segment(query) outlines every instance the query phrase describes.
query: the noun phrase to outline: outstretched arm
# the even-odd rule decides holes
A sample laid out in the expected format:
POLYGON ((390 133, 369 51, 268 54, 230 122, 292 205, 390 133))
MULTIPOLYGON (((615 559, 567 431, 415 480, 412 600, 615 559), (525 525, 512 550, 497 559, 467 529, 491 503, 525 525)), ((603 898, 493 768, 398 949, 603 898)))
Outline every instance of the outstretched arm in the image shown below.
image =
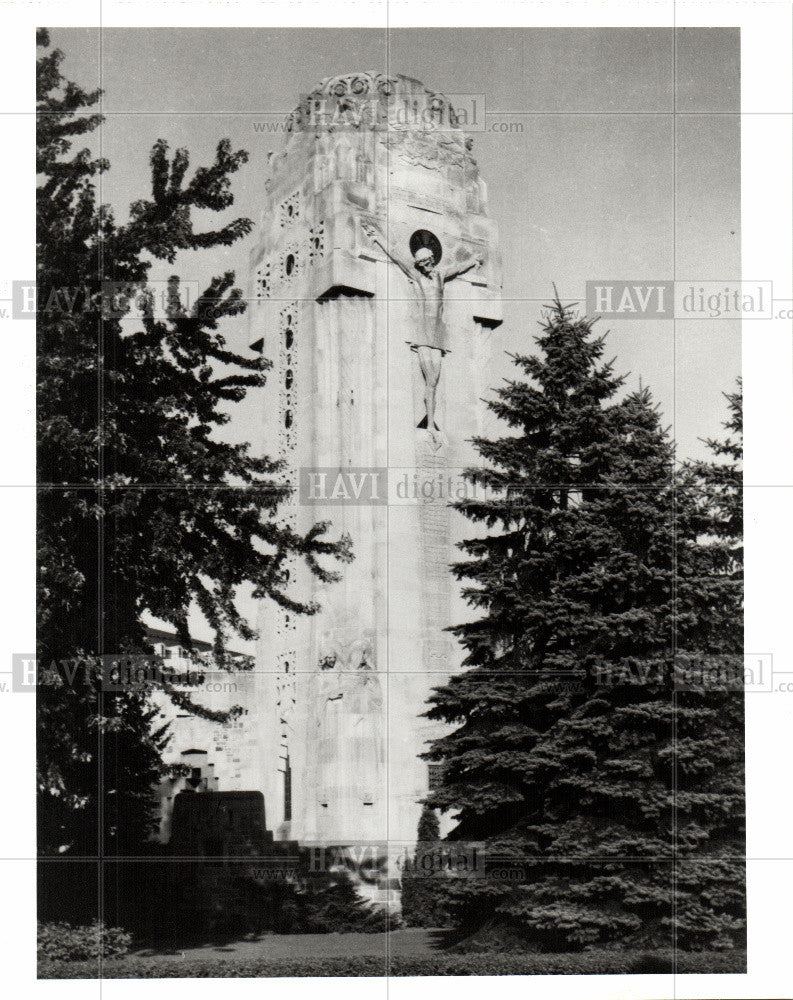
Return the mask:
POLYGON ((376 228, 374 224, 368 221, 362 221, 361 226, 363 230, 369 237, 386 255, 392 262, 398 266, 409 279, 413 280, 415 275, 412 262, 402 257, 396 252, 389 249, 380 231, 376 228))
POLYGON ((483 257, 480 253, 471 256, 468 260, 460 264, 452 265, 443 272, 444 283, 451 281, 474 268, 483 265, 483 257))

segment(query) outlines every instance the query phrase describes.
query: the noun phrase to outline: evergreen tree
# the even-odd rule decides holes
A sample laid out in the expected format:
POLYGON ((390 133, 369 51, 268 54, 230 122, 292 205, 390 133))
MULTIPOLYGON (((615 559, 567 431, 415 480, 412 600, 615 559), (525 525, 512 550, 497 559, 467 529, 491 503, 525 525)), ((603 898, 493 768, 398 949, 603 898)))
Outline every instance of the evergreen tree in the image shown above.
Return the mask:
POLYGON ((479 489, 455 507, 490 533, 461 543, 469 559, 452 567, 458 579, 467 582, 462 594, 481 617, 452 629, 466 649, 465 670, 433 693, 429 717, 462 726, 433 745, 429 758, 444 761, 444 784, 427 799, 431 805, 456 812, 455 837, 477 839, 510 827, 536 805, 538 790, 525 774, 526 750, 563 711, 564 697, 544 679, 555 671, 565 676, 578 665, 577 631, 589 630, 589 609, 566 583, 579 565, 587 572, 586 550, 604 542, 585 531, 588 508, 581 504, 581 492, 604 481, 616 433, 605 407, 618 391, 622 380, 614 376, 612 364, 603 364, 604 339, 592 337, 590 321, 573 318, 572 310, 556 301, 538 339, 539 357, 514 356, 514 361, 533 382, 509 380, 487 405, 513 432, 493 442, 476 437, 475 446, 488 465, 466 471, 468 480, 479 489))
POLYGON ((677 665, 682 681, 677 699, 677 733, 678 847, 676 869, 676 938, 726 947, 745 940, 745 794, 744 739, 742 394, 740 378, 735 392, 725 394, 728 403, 727 434, 722 440, 705 440, 715 459, 684 464, 679 477, 677 546, 680 583, 677 592, 677 665))
POLYGON ((683 608, 689 628, 696 627, 697 622, 704 622, 710 632, 723 636, 723 652, 732 653, 741 648, 740 634, 742 619, 734 615, 734 609, 741 605, 743 582, 743 508, 742 439, 743 423, 741 382, 739 378, 735 392, 726 394, 728 417, 723 425, 727 433, 722 440, 708 439, 704 442, 715 458, 711 460, 685 463, 680 478, 681 484, 694 499, 694 516, 680 533, 683 539, 695 537, 697 562, 691 572, 696 572, 698 585, 690 590, 694 604, 689 608, 683 608), (731 601, 720 601, 720 593, 727 585, 729 580, 733 593, 731 601), (714 622, 712 617, 722 612, 720 625, 714 622))
MULTIPOLYGON (((189 155, 181 148, 171 156, 163 139, 151 151, 151 195, 132 204, 128 223, 117 224, 110 208, 97 202, 96 179, 109 165, 86 149, 72 152, 72 141, 100 126, 99 91, 87 93, 60 75, 61 51, 52 49, 37 63, 38 389, 38 657, 41 662, 147 650, 142 616, 147 612, 173 625, 184 648, 192 649, 187 612, 194 603, 215 632, 217 661, 225 665, 227 637, 253 638, 255 633, 236 608, 238 587, 251 583, 255 597, 272 599, 297 613, 314 610, 287 592, 289 558, 298 556, 323 580, 336 579, 321 557, 349 559, 348 544, 328 541, 323 523, 302 537, 278 522, 278 509, 289 493, 276 463, 221 438, 229 407, 264 382, 267 362, 238 354, 227 346, 221 328, 224 319, 242 313, 245 303, 230 271, 213 279, 190 310, 181 303, 178 277, 172 277, 161 309, 145 285, 156 260, 173 264, 178 254, 228 246, 249 233, 253 223, 241 217, 212 230, 198 231, 194 215, 225 211, 233 204, 230 179, 248 157, 221 140, 213 163, 189 173, 189 155), (143 303, 139 322, 129 312, 136 297, 143 303)), ((100 840, 108 853, 127 849, 150 829, 153 819, 146 792, 161 774, 161 733, 151 732, 145 693, 107 694, 98 670, 77 671, 81 682, 41 687, 38 704, 41 850, 95 854, 100 840)), ((195 710, 188 697, 174 694, 182 707, 195 710)), ((36 40, 47 50, 50 40, 43 30, 36 40)))
POLYGON ((410 863, 406 867, 401 879, 401 904, 403 921, 407 926, 428 927, 442 927, 448 922, 448 915, 443 907, 441 895, 436 887, 437 877, 434 869, 422 864, 422 859, 427 858, 431 863, 440 843, 440 830, 438 817, 436 811, 425 804, 422 809, 417 829, 417 844, 410 863))
POLYGON ((469 559, 453 567, 468 600, 483 616, 453 629, 466 649, 468 669, 434 692, 427 715, 458 727, 432 745, 427 757, 444 762, 444 786, 428 798, 431 805, 456 811, 455 838, 486 839, 490 855, 523 874, 519 882, 494 879, 449 880, 444 891, 462 928, 500 927, 539 948, 568 949, 603 942, 689 947, 731 944, 740 928, 740 887, 731 894, 719 869, 703 886, 686 877, 688 857, 736 856, 729 825, 740 818, 741 785, 736 749, 742 731, 720 728, 718 716, 729 693, 675 690, 675 663, 681 649, 699 656, 724 648, 725 637, 717 632, 727 610, 740 622, 732 581, 703 561, 696 528, 702 509, 692 492, 678 490, 671 447, 646 389, 616 402, 620 382, 601 361, 604 339, 592 337, 591 324, 557 300, 538 340, 539 356, 514 359, 532 382, 508 381, 489 405, 512 429, 510 437, 474 443, 488 466, 468 471, 468 478, 494 495, 460 502, 456 507, 491 533, 462 543, 469 559), (711 592, 710 609, 681 617, 679 609, 693 603, 704 571, 711 592))

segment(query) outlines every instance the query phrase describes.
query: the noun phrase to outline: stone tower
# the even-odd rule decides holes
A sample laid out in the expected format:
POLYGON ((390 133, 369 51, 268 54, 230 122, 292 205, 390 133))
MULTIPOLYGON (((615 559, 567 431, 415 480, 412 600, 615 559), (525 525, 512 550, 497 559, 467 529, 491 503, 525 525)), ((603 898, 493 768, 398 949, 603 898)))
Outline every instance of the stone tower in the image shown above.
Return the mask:
POLYGON ((276 836, 340 845, 363 840, 414 841, 421 800, 433 775, 419 755, 438 728, 421 717, 429 691, 460 667, 460 650, 443 629, 468 615, 447 565, 458 557, 454 543, 471 530, 467 521, 447 507, 449 484, 460 489, 459 471, 472 460, 469 438, 484 431, 482 397, 490 385, 492 334, 501 322, 500 263, 495 225, 488 216, 486 187, 451 104, 412 78, 363 72, 323 80, 290 116, 284 150, 270 157, 260 240, 251 258, 251 344, 274 362, 265 391, 265 444, 269 453, 283 456, 296 493, 286 516, 302 532, 318 521, 331 521, 330 535, 349 534, 356 554, 339 583, 322 583, 297 564, 292 568, 294 592, 319 604, 314 617, 297 616, 286 608, 263 607, 258 662, 260 744, 265 767, 261 785, 276 836), (428 380, 420 356, 441 368, 435 398, 434 427, 428 427, 428 380), (447 279, 420 279, 412 269, 422 252, 447 279), (445 349, 421 349, 434 334, 442 329, 445 349))

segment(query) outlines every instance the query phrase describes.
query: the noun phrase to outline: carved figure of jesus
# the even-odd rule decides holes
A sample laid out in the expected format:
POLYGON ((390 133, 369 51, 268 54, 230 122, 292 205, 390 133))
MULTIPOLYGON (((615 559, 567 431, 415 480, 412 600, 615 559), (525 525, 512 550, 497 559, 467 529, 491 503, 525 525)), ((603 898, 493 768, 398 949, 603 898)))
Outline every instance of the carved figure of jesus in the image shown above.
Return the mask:
POLYGON ((483 263, 481 255, 471 256, 468 260, 439 270, 433 251, 428 247, 419 247, 410 260, 393 247, 388 247, 382 233, 372 221, 362 221, 362 228, 370 238, 407 277, 415 294, 418 308, 418 328, 415 334, 415 340, 409 341, 412 350, 416 352, 424 383, 427 429, 436 447, 440 447, 440 430, 435 421, 437 387, 441 372, 442 359, 449 350, 447 329, 444 319, 444 288, 447 283, 483 263))

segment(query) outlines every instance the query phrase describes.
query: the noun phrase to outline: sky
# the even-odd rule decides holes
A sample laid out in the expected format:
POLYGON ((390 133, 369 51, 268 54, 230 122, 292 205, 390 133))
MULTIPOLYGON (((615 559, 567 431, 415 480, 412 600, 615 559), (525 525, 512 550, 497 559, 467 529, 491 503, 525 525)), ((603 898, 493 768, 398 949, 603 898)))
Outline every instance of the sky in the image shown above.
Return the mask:
MULTIPOLYGON (((154 29, 59 29, 51 31, 51 41, 65 51, 64 74, 88 89, 102 85, 105 122, 89 143, 111 161, 111 170, 102 177, 101 198, 124 220, 130 202, 149 193, 148 153, 158 138, 189 149, 193 166, 209 163, 221 137, 250 152, 249 161, 234 178, 235 207, 223 215, 208 214, 207 229, 238 215, 260 220, 269 152, 281 149, 283 134, 255 131, 254 122, 280 121, 322 77, 368 69, 415 76, 434 92, 481 95, 488 126, 515 122, 520 131, 475 131, 473 152, 488 186, 490 213, 498 225, 504 265, 504 325, 498 331, 505 351, 531 352, 542 305, 552 296, 554 282, 565 301, 583 301, 587 280, 736 281, 740 276, 739 32, 735 29, 619 29, 154 29)), ((740 325, 734 321, 611 321, 606 355, 616 357, 616 371, 628 373, 627 389, 648 384, 676 441, 679 459, 705 455, 701 439, 718 435, 726 410, 722 392, 733 389, 741 364, 740 325)), ((246 239, 208 254, 184 254, 165 272, 204 283, 213 275, 232 268, 245 288, 248 254, 257 239, 256 228, 246 239)), ((239 406, 224 434, 236 440, 260 441, 262 415, 254 397, 239 406)), ((247 345, 247 320, 240 316, 224 329, 231 345, 241 350, 247 345)), ((512 366, 505 352, 493 382, 511 375, 512 366)))

